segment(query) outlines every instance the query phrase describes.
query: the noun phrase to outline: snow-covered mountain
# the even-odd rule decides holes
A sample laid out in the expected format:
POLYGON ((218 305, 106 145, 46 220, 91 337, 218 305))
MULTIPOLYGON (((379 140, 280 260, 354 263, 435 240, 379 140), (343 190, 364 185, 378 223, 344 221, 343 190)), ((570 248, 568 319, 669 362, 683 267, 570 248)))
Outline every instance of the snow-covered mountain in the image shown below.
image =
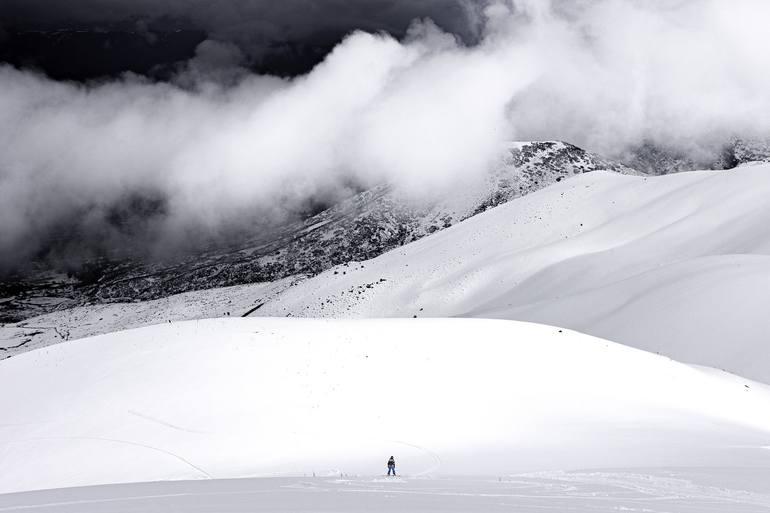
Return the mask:
MULTIPOLYGON (((0 362, 0 455, 0 493, 70 486, 170 479, 216 479, 247 476, 381 474, 384 460, 393 453, 404 476, 499 476, 522 471, 685 466, 734 468, 766 465, 770 425, 770 388, 715 370, 687 366, 669 359, 574 332, 534 324, 475 319, 327 320, 282 319, 222 319, 164 324, 56 345, 0 362)), ((712 485, 726 487, 734 470, 728 469, 712 485)), ((101 498, 109 500, 127 496, 114 492, 101 498)), ((731 505, 750 499, 744 494, 731 505)))
POLYGON ((630 168, 563 142, 535 142, 531 143, 512 143, 503 148, 498 162, 484 178, 448 195, 415 202, 386 184, 362 192, 314 216, 258 233, 234 246, 217 247, 172 263, 150 264, 137 261, 95 262, 86 266, 83 272, 70 277, 50 272, 44 265, 40 273, 29 275, 17 282, 0 283, 0 320, 15 321, 67 307, 104 302, 150 300, 190 291, 276 280, 296 275, 315 275, 335 265, 368 259, 457 223, 489 208, 540 189, 574 175, 599 170, 635 174, 630 168))
POLYGON ((744 138, 737 138, 709 150, 689 151, 674 147, 668 147, 650 142, 646 142, 628 149, 621 160, 627 165, 646 174, 653 175, 659 175, 696 170, 717 170, 732 169, 742 164, 753 162, 770 162, 770 139, 744 138))
MULTIPOLYGON (((444 510, 461 495, 468 509, 489 511, 513 505, 520 510, 618 511, 655 505, 665 511, 762 511, 770 506, 766 472, 770 432, 770 387, 718 369, 769 382, 765 335, 770 328, 765 311, 770 289, 770 238, 765 229, 770 218, 770 164, 748 164, 730 171, 706 171, 654 177, 600 171, 566 178, 550 174, 551 186, 522 197, 506 177, 489 179, 511 195, 470 193, 449 203, 422 208, 419 220, 437 219, 424 212, 454 212, 448 228, 421 221, 418 239, 366 261, 342 263, 312 277, 292 276, 274 281, 195 291, 143 302, 98 304, 57 311, 0 328, 6 360, 0 361, 0 425, 0 510, 70 507, 102 513, 146 506, 178 511, 266 510, 277 504, 299 508, 311 497, 345 511, 368 509, 362 493, 410 497, 444 510), (17 493, 28 490, 170 479, 194 481, 17 493), (375 477, 388 454, 395 454, 403 477, 390 481, 375 477), (509 320, 420 318, 444 316, 535 320, 588 332, 509 320), (287 319, 282 317, 407 317, 400 319, 287 319), (279 480, 231 481, 246 476, 282 476, 279 480), (277 317, 235 319, 236 315, 277 317)), ((351 216, 342 214, 308 233, 322 233, 351 216)), ((416 502, 403 499, 405 512, 416 502)))
POLYGON ((770 165, 757 163, 728 171, 689 172, 659 177, 622 176, 610 173, 594 173, 574 178, 496 208, 435 235, 357 265, 334 269, 290 288, 256 311, 254 315, 324 317, 442 317, 453 316, 521 319, 563 326, 689 362, 713 366, 770 383, 766 333, 770 332, 770 319, 765 312, 770 301, 770 210, 770 165))
POLYGON ((736 162, 740 164, 752 162, 770 162, 770 139, 741 139, 736 141, 733 150, 736 162))
POLYGON ((770 241, 766 227, 770 222, 766 198, 770 192, 770 165, 748 164, 733 170, 683 173, 661 177, 627 176, 599 172, 570 178, 548 188, 491 209, 446 229, 367 261, 342 264, 308 280, 300 276, 274 282, 199 291, 148 302, 103 304, 58 311, 0 328, 0 343, 5 357, 62 341, 160 322, 233 315, 328 317, 413 317, 464 316, 530 320, 570 328, 687 362, 715 367, 770 383, 765 335, 770 329, 765 311, 770 287, 770 241))

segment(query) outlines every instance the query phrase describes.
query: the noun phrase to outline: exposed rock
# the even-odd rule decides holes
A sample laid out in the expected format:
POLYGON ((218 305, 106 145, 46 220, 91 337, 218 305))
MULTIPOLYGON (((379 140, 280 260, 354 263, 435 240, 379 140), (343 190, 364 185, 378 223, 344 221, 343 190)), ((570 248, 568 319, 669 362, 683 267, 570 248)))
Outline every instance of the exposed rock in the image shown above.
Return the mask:
POLYGON ((106 262, 90 262, 88 268, 99 267, 95 283, 78 275, 67 278, 42 272, 11 284, 5 284, 0 305, 0 320, 15 321, 61 308, 94 302, 150 300, 189 291, 248 283, 272 281, 294 275, 314 275, 337 265, 366 260, 452 225, 495 206, 535 191, 573 175, 599 170, 630 174, 638 173, 623 165, 562 142, 534 142, 530 143, 511 143, 503 149, 498 165, 475 187, 466 187, 450 196, 417 203, 406 198, 390 185, 381 185, 360 193, 303 221, 286 224, 269 233, 262 233, 236 247, 212 249, 169 264, 150 264, 132 261, 106 262))
POLYGON ((734 149, 734 154, 736 161, 740 164, 751 162, 770 162, 770 140, 766 139, 740 139, 735 142, 734 149))

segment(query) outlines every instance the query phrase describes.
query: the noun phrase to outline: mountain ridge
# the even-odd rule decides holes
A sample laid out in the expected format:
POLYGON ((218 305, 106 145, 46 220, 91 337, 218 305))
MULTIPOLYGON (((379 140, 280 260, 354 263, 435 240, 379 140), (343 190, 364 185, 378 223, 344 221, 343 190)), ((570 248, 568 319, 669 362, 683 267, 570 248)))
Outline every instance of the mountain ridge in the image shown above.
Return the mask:
POLYGON ((602 169, 625 174, 639 174, 631 168, 564 142, 543 141, 539 142, 509 143, 501 150, 499 160, 481 180, 449 197, 432 198, 422 203, 410 201, 391 185, 383 184, 361 192, 311 217, 279 226, 268 232, 251 237, 234 248, 206 250, 171 264, 157 264, 126 261, 88 263, 85 273, 66 276, 48 271, 37 273, 16 282, 4 283, 0 288, 0 321, 15 322, 63 308, 104 302, 152 300, 192 291, 252 283, 270 282, 293 276, 313 276, 336 265, 369 259, 457 223, 495 206, 535 191, 574 175, 602 169))

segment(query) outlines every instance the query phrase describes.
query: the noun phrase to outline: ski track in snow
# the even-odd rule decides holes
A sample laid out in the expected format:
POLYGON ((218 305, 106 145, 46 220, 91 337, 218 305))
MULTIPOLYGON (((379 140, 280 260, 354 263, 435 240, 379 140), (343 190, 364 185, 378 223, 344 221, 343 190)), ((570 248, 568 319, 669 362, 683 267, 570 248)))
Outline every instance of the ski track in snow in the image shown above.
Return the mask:
POLYGON ((624 511, 654 513, 701 512, 760 513, 770 511, 770 475, 767 469, 739 469, 738 473, 764 478, 765 484, 760 491, 743 489, 727 483, 710 484, 706 481, 723 478, 727 469, 615 470, 584 472, 544 472, 495 478, 420 478, 380 479, 362 476, 344 479, 310 478, 275 478, 147 483, 105 486, 0 495, 0 512, 29 511, 76 511, 84 513, 105 513, 153 509, 182 512, 244 512, 284 510, 323 511, 417 511, 425 508, 449 511, 500 511, 537 512, 541 511, 608 512, 624 511))
POLYGON ((170 428, 176 430, 188 433, 197 434, 209 434, 209 432, 190 429, 179 426, 156 418, 133 410, 127 410, 128 413, 132 415, 170 428))
POLYGON ((0 441, 1 445, 19 444, 38 441, 55 440, 89 440, 128 445, 147 449, 170 456, 190 467, 207 478, 212 479, 214 477, 200 467, 194 464, 185 458, 173 452, 157 447, 138 442, 126 440, 101 437, 85 436, 48 436, 46 437, 25 438, 16 440, 0 441))
POLYGON ((423 452, 432 458, 434 465, 423 471, 413 475, 418 476, 422 476, 429 475, 434 472, 438 470, 441 466, 442 462, 440 456, 434 452, 424 447, 406 442, 400 441, 393 441, 395 443, 414 448, 419 450, 423 452))
POLYGON ((0 396, 0 409, 8 426, 1 427, 0 488, 4 493, 103 484, 212 477, 294 476, 323 471, 325 476, 362 475, 380 471, 384 458, 393 453, 403 474, 415 476, 496 475, 558 469, 657 468, 676 466, 768 466, 770 431, 770 387, 707 369, 689 367, 666 358, 566 330, 520 322, 468 319, 334 320, 235 318, 160 325, 62 344, 0 362, 0 389, 18 390, 17 394, 0 396), (30 431, 24 423, 46 419, 30 431), (188 428, 206 430, 205 437, 188 428))

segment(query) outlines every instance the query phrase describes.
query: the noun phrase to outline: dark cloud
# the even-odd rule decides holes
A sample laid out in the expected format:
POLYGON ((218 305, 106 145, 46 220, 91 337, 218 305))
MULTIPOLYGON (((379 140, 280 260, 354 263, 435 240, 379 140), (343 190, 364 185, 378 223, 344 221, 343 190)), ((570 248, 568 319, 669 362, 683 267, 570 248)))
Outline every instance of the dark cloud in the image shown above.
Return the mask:
MULTIPOLYGON (((101 254, 120 247, 172 247, 203 234, 218 234, 239 227, 254 230, 253 219, 277 220, 355 186, 387 181, 419 194, 481 175, 507 139, 561 139, 613 156, 642 144, 665 145, 692 157, 735 135, 765 137, 770 131, 770 57, 766 27, 770 21, 770 4, 764 0, 669 0, 515 1, 493 1, 477 12, 480 5, 438 2, 351 1, 263 2, 60 1, 46 0, 48 20, 93 16, 104 20, 107 5, 115 20, 138 13, 146 17, 132 21, 139 48, 169 49, 165 34, 194 33, 195 28, 159 29, 160 15, 186 16, 206 29, 182 59, 166 58, 166 82, 130 74, 89 83, 59 82, 37 73, 0 65, 0 268, 24 263, 62 237, 76 255, 101 254), (260 39, 275 44, 261 47, 285 52, 290 65, 299 51, 288 40, 303 39, 306 48, 322 27, 386 27, 400 36, 356 32, 316 58, 323 61, 308 74, 292 77, 252 73, 253 59, 262 58, 243 42, 260 39), (428 21, 401 28, 414 14, 431 12, 438 19, 455 20, 450 4, 463 13, 461 25, 480 38, 470 45, 428 21), (92 13, 83 6, 103 7, 92 13)), ((0 3, 20 21, 45 5, 39 0, 0 3)))
POLYGON ((240 25, 251 25, 266 35, 277 37, 282 34, 295 38, 327 28, 355 28, 392 31, 403 31, 414 18, 429 17, 447 30, 468 35, 477 29, 469 26, 471 12, 481 4, 476 0, 208 0, 4 0, 0 6, 0 15, 7 25, 71 23, 94 24, 144 17, 153 19, 170 18, 188 19, 202 27, 223 32, 237 30, 240 25))
MULTIPOLYGON (((0 5, 0 18, 17 36, 12 51, 5 51, 5 60, 17 64, 35 64, 53 76, 68 78, 63 68, 76 65, 83 52, 91 52, 90 61, 105 61, 134 72, 149 73, 153 66, 132 61, 132 55, 142 55, 160 65, 190 57, 196 44, 205 38, 235 44, 245 55, 251 68, 257 72, 291 75, 307 72, 349 33, 355 30, 382 31, 397 37, 403 36, 414 19, 429 18, 441 28, 470 43, 479 39, 481 0, 146 0, 4 0, 0 5), (53 31, 58 31, 54 43, 45 40, 53 31), (110 45, 118 50, 111 52, 103 50, 110 45), (63 39, 61 29, 71 30, 63 39), (179 36, 181 30, 190 37, 179 36), (196 31, 203 33, 203 37, 194 35, 196 31)), ((99 65, 107 75, 115 75, 113 67, 99 65)), ((83 72, 85 79, 97 74, 98 70, 83 72)))

